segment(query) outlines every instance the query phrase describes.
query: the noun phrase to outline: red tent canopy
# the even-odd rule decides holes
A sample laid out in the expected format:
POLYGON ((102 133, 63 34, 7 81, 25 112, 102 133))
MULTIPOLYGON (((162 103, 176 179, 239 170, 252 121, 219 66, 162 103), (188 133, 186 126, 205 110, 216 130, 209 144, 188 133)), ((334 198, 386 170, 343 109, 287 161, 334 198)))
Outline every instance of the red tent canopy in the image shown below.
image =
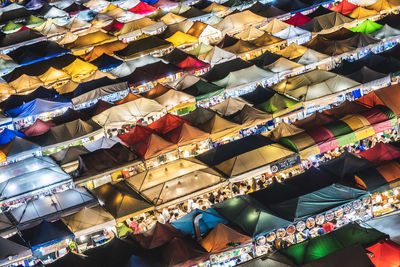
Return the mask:
POLYGON ((356 100, 355 101, 355 102, 365 106, 368 107, 373 107, 377 105, 385 105, 381 99, 373 92, 371 92, 361 97, 356 100))
POLYGON ((146 160, 160 155, 169 152, 178 148, 177 145, 167 141, 161 137, 156 134, 152 133, 152 134, 146 137, 143 141, 133 144, 133 147, 136 152, 142 156, 146 160))
POLYGON ((111 32, 116 31, 122 28, 124 24, 114 19, 111 23, 104 27, 102 29, 106 31, 107 32, 111 32))
POLYGON ((50 128, 56 125, 55 123, 51 122, 45 122, 39 119, 37 119, 34 124, 28 127, 21 130, 25 135, 29 137, 42 135, 43 134, 50 130, 50 128))
POLYGON ((180 126, 184 123, 188 123, 180 117, 169 113, 162 117, 158 120, 148 125, 149 128, 153 130, 159 134, 164 134, 180 126))
POLYGON ((180 146, 189 144, 204 140, 208 138, 210 138, 210 134, 203 131, 186 123, 183 123, 178 127, 165 134, 165 139, 180 146))
POLYGON ((138 2, 140 3, 128 10, 129 11, 138 14, 143 15, 147 15, 152 13, 156 11, 157 9, 157 8, 143 2, 138 2))
POLYGON ((147 127, 139 125, 136 125, 136 126, 127 133, 125 133, 117 136, 123 141, 123 142, 129 146, 133 146, 132 145, 141 141, 153 133, 155 132, 151 129, 147 127))
POLYGON ((381 162, 392 160, 400 157, 400 148, 399 148, 387 143, 379 143, 372 148, 362 152, 358 153, 358 155, 376 164, 383 163, 381 162))
POLYGON ((368 254, 368 255, 373 263, 376 267, 396 267, 400 266, 400 245, 390 240, 386 240, 382 242, 380 242, 366 249, 370 252, 374 254, 372 255, 368 254))
POLYGON ((342 14, 346 14, 350 13, 359 6, 356 5, 351 3, 346 0, 344 0, 337 5, 331 8, 330 10, 338 12, 342 14))
POLYGON ((143 248, 150 249, 156 248, 161 246, 167 243, 175 237, 183 237, 183 233, 168 223, 164 224, 156 222, 155 226, 147 232, 135 235, 132 235, 132 238, 138 242, 143 248))
POLYGON ((297 13, 289 19, 285 21, 284 22, 293 26, 299 26, 303 25, 313 19, 311 18, 306 16, 299 12, 297 13))
POLYGON ((189 69, 202 67, 206 65, 207 64, 203 62, 192 57, 188 56, 187 58, 176 65, 178 67, 184 69, 189 69))
POLYGON ((166 266, 181 266, 183 267, 195 265, 205 260, 209 257, 209 253, 207 252, 193 240, 189 238, 181 238, 175 237, 165 247, 162 252, 163 261, 166 266))

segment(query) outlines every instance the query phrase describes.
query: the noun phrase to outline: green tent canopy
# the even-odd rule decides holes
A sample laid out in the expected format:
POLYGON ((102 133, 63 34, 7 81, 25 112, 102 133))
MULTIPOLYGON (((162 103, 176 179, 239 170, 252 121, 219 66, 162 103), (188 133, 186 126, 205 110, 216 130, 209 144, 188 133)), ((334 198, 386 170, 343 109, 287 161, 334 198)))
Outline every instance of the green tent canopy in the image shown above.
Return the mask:
POLYGON ((370 246, 388 237, 387 235, 372 228, 364 228, 355 223, 351 223, 337 230, 324 235, 307 240, 303 242, 280 250, 279 253, 285 255, 298 265, 302 265, 317 260, 342 249, 352 246, 356 244, 360 244, 365 248, 370 246))
POLYGON ((43 24, 45 21, 44 19, 37 17, 33 15, 30 15, 26 23, 26 26, 30 28, 33 27, 37 27, 43 24))
POLYGON ((384 26, 373 21, 367 19, 360 24, 350 29, 351 31, 355 32, 359 32, 367 34, 371 33, 383 27, 384 26))
POLYGON ((11 33, 17 31, 22 28, 23 25, 18 23, 14 23, 13 21, 9 21, 4 27, 1 28, 2 32, 7 33, 11 33))
POLYGON ((284 109, 292 107, 299 103, 298 101, 289 98, 279 94, 275 94, 269 99, 258 106, 260 109, 269 113, 275 113, 273 112, 284 110, 284 109))
POLYGON ((191 86, 182 91, 193 96, 196 98, 196 101, 201 101, 212 97, 221 94, 224 90, 224 89, 212 83, 209 83, 201 79, 200 80, 191 86))
POLYGON ((217 212, 229 221, 237 225, 247 234, 251 236, 256 236, 290 224, 290 222, 276 216, 270 211, 266 209, 263 205, 248 195, 242 195, 226 200, 215 205, 213 207, 217 212))
POLYGON ((266 206, 280 217, 290 221, 294 221, 316 215, 323 212, 345 204, 368 195, 368 192, 361 190, 337 184, 333 184, 319 190, 284 201, 272 204, 266 206))

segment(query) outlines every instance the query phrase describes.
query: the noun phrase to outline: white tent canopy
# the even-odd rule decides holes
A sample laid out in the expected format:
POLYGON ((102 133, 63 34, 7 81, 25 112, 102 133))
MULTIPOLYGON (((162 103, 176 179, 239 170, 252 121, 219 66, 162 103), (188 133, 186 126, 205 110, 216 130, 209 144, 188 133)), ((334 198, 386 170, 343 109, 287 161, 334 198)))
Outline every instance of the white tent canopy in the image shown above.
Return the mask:
POLYGON ((126 61, 114 69, 110 72, 113 75, 117 77, 123 77, 129 75, 134 72, 136 68, 144 66, 148 64, 150 64, 158 62, 162 60, 164 63, 168 63, 161 59, 162 58, 157 58, 150 55, 146 55, 146 56, 141 57, 126 61))
POLYGON ((112 107, 93 117, 93 120, 102 126, 109 129, 118 128, 125 124, 134 124, 141 120, 152 122, 166 113, 164 107, 154 100, 144 98, 140 98, 135 100, 119 105, 112 107))
POLYGON ((215 47, 206 53, 203 54, 198 57, 199 59, 204 61, 212 65, 218 64, 221 63, 232 60, 232 59, 236 58, 236 55, 235 54, 215 46, 215 47))

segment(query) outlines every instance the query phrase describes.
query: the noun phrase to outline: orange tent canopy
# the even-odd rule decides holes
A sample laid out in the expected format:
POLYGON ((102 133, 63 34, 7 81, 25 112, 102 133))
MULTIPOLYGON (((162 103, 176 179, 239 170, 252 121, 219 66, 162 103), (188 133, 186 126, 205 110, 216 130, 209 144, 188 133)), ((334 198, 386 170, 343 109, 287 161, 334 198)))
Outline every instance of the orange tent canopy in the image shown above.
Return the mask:
POLYGON ((203 131, 197 128, 186 123, 183 123, 182 125, 165 134, 165 138, 169 141, 178 145, 178 146, 182 146, 201 141, 210 138, 210 134, 203 131))
POLYGON ((229 227, 221 223, 219 223, 206 237, 199 242, 202 247, 209 252, 213 253, 223 251, 231 248, 230 243, 240 243, 241 245, 249 243, 252 241, 251 237, 244 235, 229 227))
POLYGON ((80 57, 86 61, 90 62, 96 59, 102 55, 105 54, 112 56, 115 52, 123 49, 128 45, 120 41, 113 41, 115 42, 108 43, 94 47, 90 52, 84 55, 80 55, 82 56, 80 57))
POLYGON ((134 150, 139 154, 146 160, 160 155, 177 149, 177 145, 170 142, 169 142, 156 134, 152 134, 148 136, 147 135, 146 139, 141 142, 137 143, 133 145, 134 150))
POLYGON ((149 91, 142 94, 141 95, 146 98, 153 99, 154 99, 162 95, 168 91, 170 89, 160 84, 157 84, 154 88, 149 91))
POLYGON ((136 95, 131 93, 127 93, 129 94, 124 98, 118 101, 113 102, 117 105, 123 104, 137 99, 142 97, 140 95, 136 95))

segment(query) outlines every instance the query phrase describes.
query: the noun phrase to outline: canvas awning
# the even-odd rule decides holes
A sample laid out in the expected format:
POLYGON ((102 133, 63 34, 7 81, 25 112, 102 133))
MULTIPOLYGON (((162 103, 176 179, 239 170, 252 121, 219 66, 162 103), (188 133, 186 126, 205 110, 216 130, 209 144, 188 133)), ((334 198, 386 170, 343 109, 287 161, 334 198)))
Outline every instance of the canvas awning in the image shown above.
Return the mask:
POLYGON ((55 101, 44 99, 38 98, 22 105, 16 108, 11 109, 6 111, 7 114, 15 120, 19 120, 28 117, 34 116, 38 116, 44 113, 51 112, 59 111, 65 109, 65 110, 69 107, 71 107, 71 102, 67 101, 55 101))

